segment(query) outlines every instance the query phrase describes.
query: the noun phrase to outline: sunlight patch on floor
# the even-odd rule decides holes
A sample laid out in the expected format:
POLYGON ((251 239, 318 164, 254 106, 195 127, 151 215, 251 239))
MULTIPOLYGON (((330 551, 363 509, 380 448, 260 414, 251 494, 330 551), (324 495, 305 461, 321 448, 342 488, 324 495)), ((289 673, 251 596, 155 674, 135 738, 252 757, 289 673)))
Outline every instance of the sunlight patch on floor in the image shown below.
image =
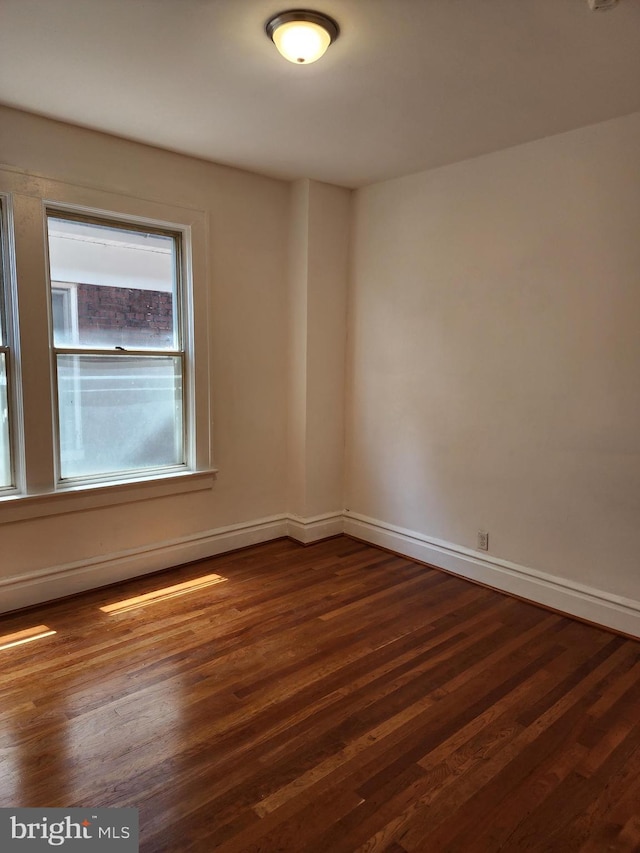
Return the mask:
POLYGON ((155 591, 100 607, 101 611, 107 613, 120 613, 160 601, 166 600, 192 592, 226 581, 228 579, 216 574, 211 574, 182 583, 163 588, 155 591))
POLYGON ((0 636, 0 650, 2 650, 27 643, 56 634, 56 631, 49 628, 44 624, 13 633, 2 636, 0 636))

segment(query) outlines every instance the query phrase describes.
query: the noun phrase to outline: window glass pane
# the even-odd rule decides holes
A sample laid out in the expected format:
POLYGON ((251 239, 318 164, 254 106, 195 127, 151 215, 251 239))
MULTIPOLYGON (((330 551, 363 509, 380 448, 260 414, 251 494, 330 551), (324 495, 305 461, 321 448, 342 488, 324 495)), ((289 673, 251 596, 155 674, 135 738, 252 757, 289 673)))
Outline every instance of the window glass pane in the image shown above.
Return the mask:
POLYGON ((12 485, 9 439, 9 420, 7 386, 7 381, 6 358, 4 353, 0 353, 0 488, 6 488, 12 485))
POLYGON ((182 358, 178 356, 137 356, 59 355, 57 359, 61 473, 62 479, 177 465, 184 463, 182 415, 182 358))
POLYGON ((170 235, 128 229, 124 227, 70 220, 50 214, 48 220, 50 278, 52 283, 54 342, 56 346, 82 346, 111 349, 118 347, 133 349, 178 349, 180 345, 178 330, 176 265, 176 238, 170 235))

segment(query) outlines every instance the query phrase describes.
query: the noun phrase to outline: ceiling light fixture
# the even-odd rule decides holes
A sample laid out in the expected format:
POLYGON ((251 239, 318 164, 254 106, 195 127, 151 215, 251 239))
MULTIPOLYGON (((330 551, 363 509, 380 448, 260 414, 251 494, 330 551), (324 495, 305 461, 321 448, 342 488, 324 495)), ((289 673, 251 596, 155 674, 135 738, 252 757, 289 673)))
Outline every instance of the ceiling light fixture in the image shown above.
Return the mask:
POLYGON ((306 10, 291 10, 275 15, 266 22, 265 29, 267 34, 271 39, 282 56, 291 62, 297 64, 310 64, 323 56, 330 44, 336 40, 339 34, 338 24, 331 18, 318 12, 306 10))

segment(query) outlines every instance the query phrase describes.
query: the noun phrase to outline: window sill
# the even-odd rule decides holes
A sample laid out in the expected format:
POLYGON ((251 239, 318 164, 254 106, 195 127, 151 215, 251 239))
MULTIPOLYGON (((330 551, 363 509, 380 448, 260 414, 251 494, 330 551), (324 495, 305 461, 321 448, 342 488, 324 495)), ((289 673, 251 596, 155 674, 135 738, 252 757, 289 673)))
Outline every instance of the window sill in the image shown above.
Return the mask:
POLYGON ((95 484, 71 487, 52 492, 27 495, 14 494, 0 498, 0 524, 9 523, 50 516, 82 511, 211 489, 217 474, 216 468, 206 471, 180 473, 153 477, 153 479, 139 479, 106 484, 95 484))

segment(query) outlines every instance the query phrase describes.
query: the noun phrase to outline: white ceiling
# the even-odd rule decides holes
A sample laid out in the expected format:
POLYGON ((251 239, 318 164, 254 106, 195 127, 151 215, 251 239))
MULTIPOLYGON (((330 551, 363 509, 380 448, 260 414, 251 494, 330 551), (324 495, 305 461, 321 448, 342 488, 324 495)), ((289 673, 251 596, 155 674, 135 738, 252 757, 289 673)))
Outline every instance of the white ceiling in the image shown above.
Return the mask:
POLYGON ((264 21, 274 13, 305 4, 275 0, 0 0, 0 103, 170 149, 280 177, 309 177, 347 186, 356 186, 449 163, 640 110, 640 0, 623 0, 609 12, 590 12, 586 0, 309 0, 308 7, 333 15, 341 27, 341 36, 321 61, 303 68, 284 61, 264 33, 264 21))

